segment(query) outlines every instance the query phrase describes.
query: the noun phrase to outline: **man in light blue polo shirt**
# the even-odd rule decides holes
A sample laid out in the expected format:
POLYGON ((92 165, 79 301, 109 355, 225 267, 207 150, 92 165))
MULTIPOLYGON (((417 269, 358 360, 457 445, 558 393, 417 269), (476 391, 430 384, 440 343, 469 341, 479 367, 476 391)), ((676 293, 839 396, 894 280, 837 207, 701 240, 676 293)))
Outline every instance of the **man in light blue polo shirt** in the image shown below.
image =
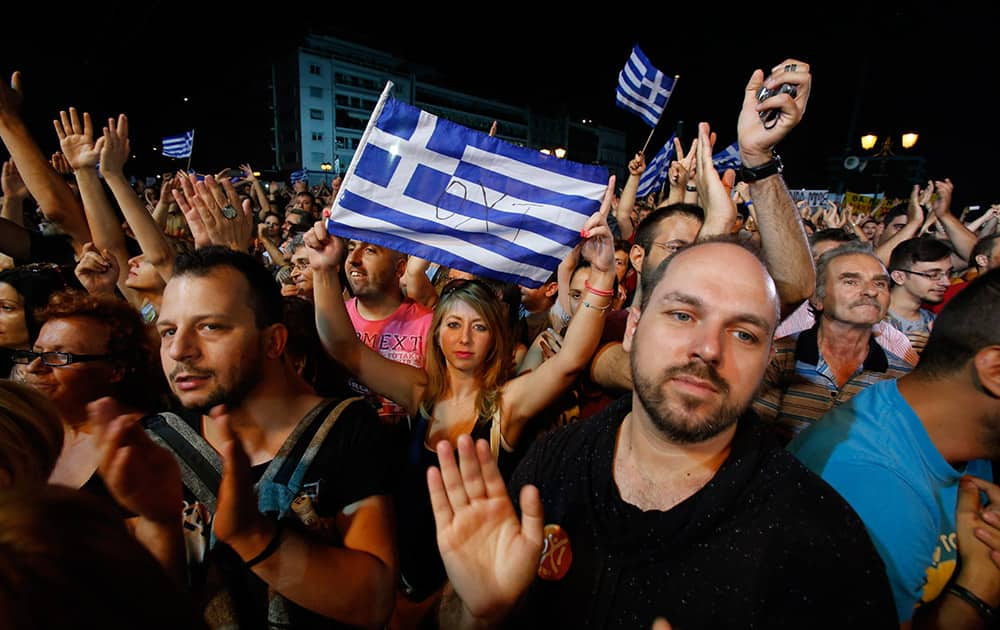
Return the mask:
POLYGON ((903 628, 916 621, 929 627, 986 627, 1000 602, 1000 569, 989 553, 1000 549, 1000 504, 1000 487, 992 484, 990 459, 1000 459, 1000 270, 994 270, 975 281, 942 311, 917 369, 896 381, 884 381, 867 388, 845 404, 833 410, 793 440, 788 449, 838 491, 860 515, 885 563, 903 628), (985 493, 987 505, 983 507, 977 488, 985 493), (962 482, 967 475, 980 479, 962 482))

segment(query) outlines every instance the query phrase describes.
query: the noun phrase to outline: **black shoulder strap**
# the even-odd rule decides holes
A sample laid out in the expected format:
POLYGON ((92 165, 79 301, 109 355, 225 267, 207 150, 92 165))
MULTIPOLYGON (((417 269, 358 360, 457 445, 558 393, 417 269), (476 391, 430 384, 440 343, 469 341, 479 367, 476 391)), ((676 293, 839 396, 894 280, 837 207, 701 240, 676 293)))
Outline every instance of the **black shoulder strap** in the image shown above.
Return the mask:
POLYGON ((145 417, 142 422, 147 433, 155 442, 173 452, 180 465, 183 483, 195 496, 197 500, 206 505, 211 512, 215 513, 217 494, 222 476, 222 461, 218 454, 198 432, 179 416, 169 412, 145 417))

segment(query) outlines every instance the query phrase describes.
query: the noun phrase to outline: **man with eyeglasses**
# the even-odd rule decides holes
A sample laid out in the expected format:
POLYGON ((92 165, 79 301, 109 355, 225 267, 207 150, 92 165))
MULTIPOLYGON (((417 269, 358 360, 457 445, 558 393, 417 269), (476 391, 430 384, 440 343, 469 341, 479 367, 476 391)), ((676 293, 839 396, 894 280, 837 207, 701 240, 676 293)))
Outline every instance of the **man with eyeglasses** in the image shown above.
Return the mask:
POLYGON ((898 245, 892 252, 889 267, 893 284, 888 317, 894 327, 906 334, 916 352, 921 353, 931 332, 935 315, 923 307, 923 303, 937 303, 942 301, 949 286, 952 269, 951 255, 953 250, 942 241, 928 237, 909 239, 898 245))

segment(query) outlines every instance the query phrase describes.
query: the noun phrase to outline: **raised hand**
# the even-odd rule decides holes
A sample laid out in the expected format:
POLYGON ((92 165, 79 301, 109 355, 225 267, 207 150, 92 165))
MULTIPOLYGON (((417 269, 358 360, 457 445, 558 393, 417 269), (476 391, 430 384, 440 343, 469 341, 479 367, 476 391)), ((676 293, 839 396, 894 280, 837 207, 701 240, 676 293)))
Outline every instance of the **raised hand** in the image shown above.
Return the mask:
POLYGON ((635 154, 635 157, 628 163, 628 169, 631 176, 639 177, 645 172, 646 166, 644 155, 640 152, 635 154))
POLYGON ((16 71, 12 73, 9 86, 6 82, 0 81, 0 118, 19 118, 23 95, 20 72, 16 71))
POLYGON ((344 260, 345 247, 342 239, 328 233, 324 221, 317 221, 311 229, 303 234, 303 242, 309 248, 308 253, 310 267, 317 271, 329 271, 338 272, 344 260))
POLYGON ((183 491, 179 466, 172 455, 149 438, 139 424, 141 413, 123 414, 114 399, 104 397, 87 405, 88 423, 94 428, 100 451, 99 473, 116 501, 129 511, 155 522, 178 526, 183 502, 183 491))
POLYGON ((615 176, 611 175, 600 209, 589 218, 581 231, 581 235, 586 239, 581 249, 581 256, 590 262, 593 270, 601 273, 614 272, 614 245, 613 236, 607 221, 614 195, 615 176))
POLYGON ((942 218, 950 213, 951 202, 953 196, 954 186, 950 179, 947 178, 942 181, 934 181, 933 190, 937 193, 937 197, 933 201, 931 207, 933 212, 938 218, 942 218))
POLYGON ((107 177, 112 174, 119 174, 123 172, 124 165, 130 155, 130 144, 128 136, 128 120, 124 114, 120 114, 117 119, 109 118, 107 126, 103 128, 103 136, 99 142, 101 151, 100 156, 100 168, 103 175, 107 177))
POLYGON ((250 182, 258 181, 252 168, 248 163, 240 164, 240 168, 244 174, 244 179, 250 182))
POLYGON ((971 476, 966 476, 960 482, 956 512, 956 526, 957 544, 961 568, 955 580, 994 607, 1000 602, 1000 511, 1000 486, 971 476), (986 493, 989 503, 984 506, 980 499, 980 492, 986 493))
POLYGON ((55 152, 50 159, 50 163, 53 169, 60 175, 73 175, 73 169, 64 155, 60 152, 55 152))
MULTIPOLYGON (((736 206, 725 183, 716 169, 712 161, 713 147, 715 134, 712 134, 708 123, 700 122, 698 129, 696 157, 697 165, 695 180, 699 199, 705 210, 707 230, 704 234, 724 234, 730 232, 738 214, 736 206)), ((729 169, 727 177, 730 181, 730 187, 734 181, 735 172, 729 169)))
POLYGON ((220 451, 223 461, 223 476, 219 489, 216 513, 213 520, 213 531, 220 540, 229 543, 236 539, 249 536, 260 529, 262 522, 266 520, 259 512, 257 499, 254 493, 249 458, 239 438, 232 430, 227 410, 223 404, 210 409, 206 422, 210 423, 221 437, 220 451))
POLYGON ((212 244, 225 246, 237 251, 246 251, 250 243, 253 231, 252 209, 249 199, 241 202, 229 178, 223 179, 221 187, 212 175, 205 177, 204 181, 198 182, 195 176, 182 172, 177 172, 181 187, 175 198, 190 227, 197 248, 212 244))
POLYGON ((69 112, 60 111, 58 120, 53 120, 53 124, 60 143, 61 150, 73 170, 96 167, 100 159, 101 148, 95 145, 92 122, 89 113, 84 112, 82 125, 76 109, 70 106, 69 112))
POLYGON ((21 200, 26 199, 29 195, 27 188, 20 175, 13 160, 3 161, 2 170, 2 176, 0 176, 0 189, 2 189, 3 196, 21 200))
POLYGON ((738 139, 742 161, 748 167, 759 166, 771 161, 773 148, 800 122, 804 114, 809 97, 812 79, 809 64, 795 59, 788 59, 773 67, 770 75, 765 78, 762 70, 755 70, 745 88, 743 104, 738 120, 738 139), (761 102, 756 98, 762 86, 776 91, 783 84, 796 85, 796 95, 793 99, 790 94, 779 93, 761 102), (761 120, 760 112, 780 109, 777 119, 767 125, 761 120))
POLYGON ((106 249, 101 251, 92 243, 86 243, 83 247, 83 252, 74 271, 76 276, 86 291, 91 294, 113 295, 120 273, 119 265, 115 257, 106 249))
POLYGON ((499 617, 508 611, 532 582, 537 571, 543 544, 543 512, 538 490, 529 484, 523 488, 520 497, 522 517, 518 519, 487 441, 481 440, 474 445, 470 436, 464 435, 458 439, 460 469, 456 464, 451 445, 445 440, 436 445, 441 468, 428 468, 427 478, 437 531, 438 546, 452 586, 473 616, 482 619, 499 617))

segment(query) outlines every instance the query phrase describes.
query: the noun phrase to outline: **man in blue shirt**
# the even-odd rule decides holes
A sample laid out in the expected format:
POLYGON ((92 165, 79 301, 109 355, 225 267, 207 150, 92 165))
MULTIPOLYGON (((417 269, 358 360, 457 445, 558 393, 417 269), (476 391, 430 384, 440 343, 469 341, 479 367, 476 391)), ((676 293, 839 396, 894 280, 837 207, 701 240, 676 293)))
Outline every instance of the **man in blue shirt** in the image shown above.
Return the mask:
POLYGON ((876 383, 793 439, 788 448, 843 495, 863 520, 886 565, 902 627, 986 627, 995 617, 994 609, 1000 604, 1000 507, 1000 489, 992 483, 990 460, 1000 458, 1000 313, 997 296, 1000 291, 1000 270, 993 270, 975 281, 941 312, 917 369, 898 380, 876 383), (983 507, 978 490, 984 491, 989 503, 983 507))

